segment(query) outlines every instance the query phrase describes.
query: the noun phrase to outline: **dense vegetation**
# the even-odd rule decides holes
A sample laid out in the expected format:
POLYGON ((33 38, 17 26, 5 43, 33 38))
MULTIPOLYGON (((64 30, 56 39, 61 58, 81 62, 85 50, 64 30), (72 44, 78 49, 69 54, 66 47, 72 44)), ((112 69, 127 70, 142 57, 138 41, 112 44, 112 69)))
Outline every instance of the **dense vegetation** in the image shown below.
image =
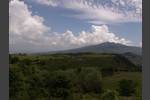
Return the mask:
POLYGON ((140 68, 129 61, 129 60, 122 56, 117 54, 101 54, 81 53, 76 54, 62 54, 40 55, 30 55, 22 54, 10 55, 10 100, 141 100, 141 68, 140 68))

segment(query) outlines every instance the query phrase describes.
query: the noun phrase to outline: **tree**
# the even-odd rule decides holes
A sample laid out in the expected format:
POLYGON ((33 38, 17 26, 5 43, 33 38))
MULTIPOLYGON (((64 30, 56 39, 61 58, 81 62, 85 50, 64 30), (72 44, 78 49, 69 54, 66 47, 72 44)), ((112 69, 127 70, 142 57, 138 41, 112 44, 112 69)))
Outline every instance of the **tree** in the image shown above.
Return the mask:
POLYGON ((118 93, 116 91, 112 90, 107 90, 106 93, 105 91, 103 95, 102 93, 102 100, 119 100, 118 97, 118 93))
POLYGON ((118 90, 119 94, 122 96, 129 96, 133 95, 136 91, 136 83, 134 81, 130 80, 122 79, 124 80, 119 81, 118 90))
POLYGON ((21 62, 21 64, 26 65, 30 65, 32 61, 31 59, 27 58, 23 59, 21 62))
POLYGON ((83 68, 80 73, 78 77, 79 77, 78 81, 80 82, 78 83, 80 86, 83 92, 86 93, 92 92, 95 93, 102 93, 103 87, 102 89, 101 75, 99 71, 98 71, 94 68, 83 68))
POLYGON ((56 71, 58 72, 54 72, 54 73, 50 75, 50 79, 49 80, 48 85, 50 96, 51 97, 62 98, 63 100, 67 100, 65 99, 69 96, 71 85, 70 86, 70 81, 65 73, 66 72, 60 71, 56 71))
POLYGON ((19 58, 16 56, 9 55, 9 62, 10 64, 14 64, 18 62, 19 62, 19 58))
POLYGON ((112 76, 114 73, 115 69, 110 67, 106 68, 102 68, 101 71, 103 77, 108 76, 112 76))
POLYGON ((24 84, 24 76, 22 72, 20 71, 20 67, 18 66, 12 66, 14 67, 10 67, 9 74, 9 83, 10 89, 9 87, 10 94, 9 94, 11 99, 13 100, 14 97, 14 100, 20 100, 20 99, 24 100, 28 97, 27 96, 25 92, 26 86, 24 84), (25 98, 23 98, 22 97, 23 97, 25 98))

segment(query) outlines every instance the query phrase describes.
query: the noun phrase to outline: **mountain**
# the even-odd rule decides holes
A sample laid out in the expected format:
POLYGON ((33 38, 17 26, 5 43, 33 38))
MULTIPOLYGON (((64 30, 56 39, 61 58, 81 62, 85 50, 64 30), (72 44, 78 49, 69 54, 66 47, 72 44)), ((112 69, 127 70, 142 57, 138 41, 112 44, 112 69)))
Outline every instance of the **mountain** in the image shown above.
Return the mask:
POLYGON ((138 47, 128 46, 117 43, 108 42, 104 42, 106 43, 103 43, 96 45, 87 46, 79 48, 67 50, 59 51, 52 52, 55 53, 83 53, 87 52, 94 53, 110 53, 123 54, 128 52, 138 55, 142 55, 142 48, 138 47))

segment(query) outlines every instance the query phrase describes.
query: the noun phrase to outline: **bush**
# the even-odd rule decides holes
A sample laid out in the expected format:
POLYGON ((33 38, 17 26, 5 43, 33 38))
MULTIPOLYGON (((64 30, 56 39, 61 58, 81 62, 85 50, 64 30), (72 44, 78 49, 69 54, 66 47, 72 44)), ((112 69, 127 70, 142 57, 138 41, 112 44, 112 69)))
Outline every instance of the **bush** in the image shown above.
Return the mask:
POLYGON ((77 84, 79 84, 83 92, 86 93, 92 92, 95 93, 102 93, 102 89, 103 91, 102 87, 101 76, 100 71, 99 73, 96 69, 92 68, 85 68, 81 70, 81 72, 78 77, 79 77, 79 81, 78 79, 79 83, 77 84))
POLYGON ((32 61, 31 59, 27 58, 26 58, 22 60, 21 63, 23 65, 30 65, 32 61))
POLYGON ((112 68, 102 68, 101 71, 103 77, 108 76, 112 76, 113 75, 115 70, 112 68))
POLYGON ((10 64, 14 64, 18 62, 19 62, 19 58, 17 56, 13 56, 9 55, 9 62, 10 64))
POLYGON ((108 90, 105 92, 104 93, 102 96, 102 100, 119 100, 118 97, 118 93, 116 91, 110 90, 108 90))
POLYGON ((17 100, 21 99, 21 96, 25 96, 25 91, 24 93, 25 87, 26 86, 22 84, 24 84, 24 75, 23 75, 21 71, 20 73, 20 68, 17 66, 13 66, 15 67, 10 67, 9 74, 9 88, 10 86, 9 90, 10 94, 9 93, 10 98, 14 99, 13 98, 15 99, 13 100, 17 100))
POLYGON ((49 90, 49 94, 50 92, 51 97, 56 97, 65 99, 69 96, 71 85, 70 86, 70 81, 65 72, 61 71, 56 71, 58 72, 53 72, 55 73, 51 74, 48 84, 49 90))
POLYGON ((120 81, 119 82, 118 88, 119 86, 118 91, 121 96, 132 96, 136 91, 136 83, 135 82, 131 80, 126 80, 124 79, 120 81))

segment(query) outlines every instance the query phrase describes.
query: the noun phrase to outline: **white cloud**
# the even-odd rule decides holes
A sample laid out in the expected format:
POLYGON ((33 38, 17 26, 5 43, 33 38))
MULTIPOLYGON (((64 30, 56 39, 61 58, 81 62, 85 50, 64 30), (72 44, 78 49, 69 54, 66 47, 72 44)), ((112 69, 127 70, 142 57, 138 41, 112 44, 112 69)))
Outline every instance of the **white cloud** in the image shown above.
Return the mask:
POLYGON ((46 39, 44 43, 45 47, 45 49, 49 50, 53 50, 68 49, 80 47, 88 45, 98 44, 100 43, 107 42, 122 43, 120 44, 130 45, 131 41, 125 40, 127 39, 117 37, 114 33, 109 32, 108 27, 105 25, 98 26, 92 25, 91 30, 91 32, 89 32, 83 31, 78 34, 80 35, 75 36, 73 32, 69 30, 65 31, 67 32, 62 33, 58 33, 54 32, 49 35, 49 36, 44 39, 46 39))
MULTIPOLYGON (((77 11, 78 12, 80 13, 73 15, 70 16, 77 18, 87 20, 88 23, 97 24, 107 24, 118 23, 135 22, 141 22, 142 20, 142 0, 110 0, 109 2, 105 2, 105 0, 101 1, 97 0, 54 0, 39 0, 42 1, 37 3, 53 6, 49 4, 54 3, 61 7, 77 11), (46 2, 48 3, 43 3, 46 2)), ((36 1, 40 1, 38 0, 33 0, 36 1)))
POLYGON ((9 26, 10 44, 14 44, 18 39, 22 39, 22 40, 24 39, 29 41, 27 42, 34 42, 36 43, 38 39, 40 39, 44 32, 48 31, 49 29, 50 28, 43 24, 44 19, 41 17, 36 15, 32 15, 32 13, 33 12, 29 11, 28 7, 23 1, 13 0, 11 2, 10 0, 9 7, 9 26))
POLYGON ((139 45, 139 47, 142 47, 142 42, 140 42, 139 45))
POLYGON ((33 12, 28 9, 28 5, 23 2, 24 1, 12 0, 9 4, 9 22, 10 20, 9 28, 9 38, 10 44, 9 42, 10 52, 34 52, 47 51, 54 50, 67 49, 75 48, 88 45, 97 44, 105 42, 112 42, 124 44, 129 45, 130 43, 131 42, 123 38, 120 38, 113 33, 110 32, 108 26, 106 25, 101 25, 97 26, 93 25, 91 27, 91 31, 88 32, 83 30, 76 36, 72 31, 68 30, 67 31, 63 33, 51 32, 49 27, 44 24, 44 18, 40 16, 34 15, 31 13, 33 12), (49 35, 45 35, 46 32, 49 35))
MULTIPOLYGON (((77 0, 72 1, 74 2, 70 2, 66 3, 65 7, 71 9, 75 10, 80 12, 80 14, 74 15, 74 17, 82 19, 84 19, 88 20, 89 23, 96 24, 108 24, 117 23, 134 22, 140 22, 142 18, 141 13, 141 12, 138 13, 136 12, 138 8, 142 11, 141 9, 143 9, 137 6, 136 2, 132 3, 132 6, 129 1, 129 4, 128 2, 123 5, 125 6, 118 6, 113 4, 108 6, 107 7, 107 2, 105 5, 99 4, 101 3, 97 4, 96 4, 92 2, 85 0, 80 0, 80 2, 77 2, 77 0), (128 11, 129 7, 135 7, 135 9, 129 10, 128 11)), ((126 0, 121 0, 124 1, 126 0)))
POLYGON ((46 5, 55 7, 59 5, 59 1, 61 0, 36 0, 37 3, 46 5))
POLYGON ((133 12, 131 13, 137 14, 141 16, 142 16, 142 0, 112 0, 113 3, 121 6, 122 8, 129 9, 129 8, 132 9, 133 12))

